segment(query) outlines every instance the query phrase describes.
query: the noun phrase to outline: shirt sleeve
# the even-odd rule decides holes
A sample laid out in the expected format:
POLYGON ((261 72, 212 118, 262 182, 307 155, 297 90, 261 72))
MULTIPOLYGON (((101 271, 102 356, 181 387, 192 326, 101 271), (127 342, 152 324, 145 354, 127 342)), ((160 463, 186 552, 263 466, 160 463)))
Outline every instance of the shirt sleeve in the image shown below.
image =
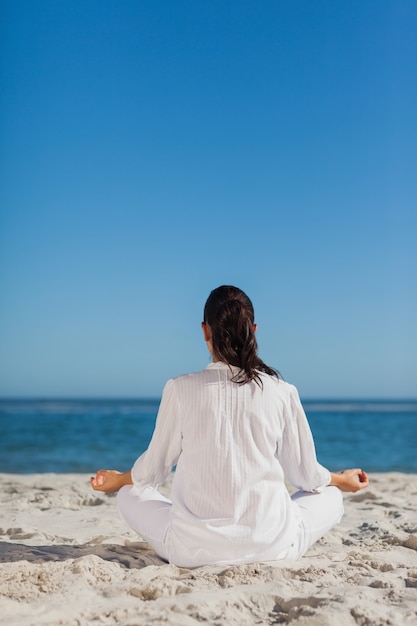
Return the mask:
POLYGON ((148 486, 156 487, 165 480, 175 465, 181 452, 181 446, 182 438, 180 413, 178 400, 175 390, 174 380, 170 379, 166 384, 164 388, 152 438, 148 448, 135 462, 132 469, 132 483, 141 490, 148 486))
POLYGON ((313 438, 310 427, 299 397, 298 390, 290 384, 290 392, 288 401, 285 406, 284 426, 282 438, 278 445, 277 456, 283 468, 285 476, 295 487, 304 491, 319 492, 330 483, 331 476, 329 471, 318 463, 313 438))

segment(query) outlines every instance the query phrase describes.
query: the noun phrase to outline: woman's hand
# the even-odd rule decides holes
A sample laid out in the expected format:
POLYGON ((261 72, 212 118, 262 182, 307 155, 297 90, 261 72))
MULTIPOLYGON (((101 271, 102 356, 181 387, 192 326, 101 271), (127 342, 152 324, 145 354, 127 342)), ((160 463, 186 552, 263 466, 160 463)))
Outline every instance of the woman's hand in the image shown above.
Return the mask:
POLYGON ((366 473, 360 469, 347 469, 337 474, 335 473, 331 473, 331 478, 330 485, 337 486, 341 491, 350 492, 356 492, 367 487, 370 482, 366 473))
POLYGON ((122 473, 115 470, 99 470, 95 477, 90 477, 90 482, 93 489, 97 491, 101 491, 107 493, 111 493, 119 490, 122 486, 132 484, 131 472, 122 473))

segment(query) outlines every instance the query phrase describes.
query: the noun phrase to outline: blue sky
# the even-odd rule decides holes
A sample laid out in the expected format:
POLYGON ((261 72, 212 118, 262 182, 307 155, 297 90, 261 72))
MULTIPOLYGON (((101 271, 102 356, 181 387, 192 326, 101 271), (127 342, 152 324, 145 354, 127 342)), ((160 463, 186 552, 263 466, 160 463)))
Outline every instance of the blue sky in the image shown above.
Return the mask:
POLYGON ((413 1, 190 1, 76 0, 69 2, 4 0, 1 4, 0 321, 0 396, 159 396, 166 378, 205 367, 209 358, 199 330, 204 302, 211 289, 223 283, 236 284, 246 291, 255 304, 260 354, 307 397, 417 397, 417 175, 417 4, 413 1))

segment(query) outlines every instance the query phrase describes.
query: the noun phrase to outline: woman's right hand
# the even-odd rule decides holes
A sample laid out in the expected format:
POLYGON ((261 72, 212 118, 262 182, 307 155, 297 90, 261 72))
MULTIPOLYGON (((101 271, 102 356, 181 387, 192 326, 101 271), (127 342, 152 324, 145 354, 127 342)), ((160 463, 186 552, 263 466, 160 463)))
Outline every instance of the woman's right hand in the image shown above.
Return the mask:
POLYGON ((338 473, 331 473, 331 478, 330 485, 337 486, 341 491, 350 492, 356 492, 365 488, 369 485, 369 480, 367 474, 360 469, 356 468, 354 469, 348 469, 338 473))

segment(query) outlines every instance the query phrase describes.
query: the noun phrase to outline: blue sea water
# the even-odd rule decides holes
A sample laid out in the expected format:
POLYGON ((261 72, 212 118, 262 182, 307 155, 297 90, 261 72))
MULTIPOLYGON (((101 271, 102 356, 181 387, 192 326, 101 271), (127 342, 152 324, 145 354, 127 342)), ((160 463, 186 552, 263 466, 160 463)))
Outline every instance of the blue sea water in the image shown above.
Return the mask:
MULTIPOLYGON (((0 400, 0 472, 20 473, 67 472, 92 472, 100 468, 128 469, 147 446, 152 434, 159 403, 158 399, 140 399, 136 400, 0 400)), ((417 474, 417 401, 331 401, 305 400, 303 404, 313 432, 319 462, 335 471, 348 467, 360 467, 370 472, 400 471, 417 474)))

